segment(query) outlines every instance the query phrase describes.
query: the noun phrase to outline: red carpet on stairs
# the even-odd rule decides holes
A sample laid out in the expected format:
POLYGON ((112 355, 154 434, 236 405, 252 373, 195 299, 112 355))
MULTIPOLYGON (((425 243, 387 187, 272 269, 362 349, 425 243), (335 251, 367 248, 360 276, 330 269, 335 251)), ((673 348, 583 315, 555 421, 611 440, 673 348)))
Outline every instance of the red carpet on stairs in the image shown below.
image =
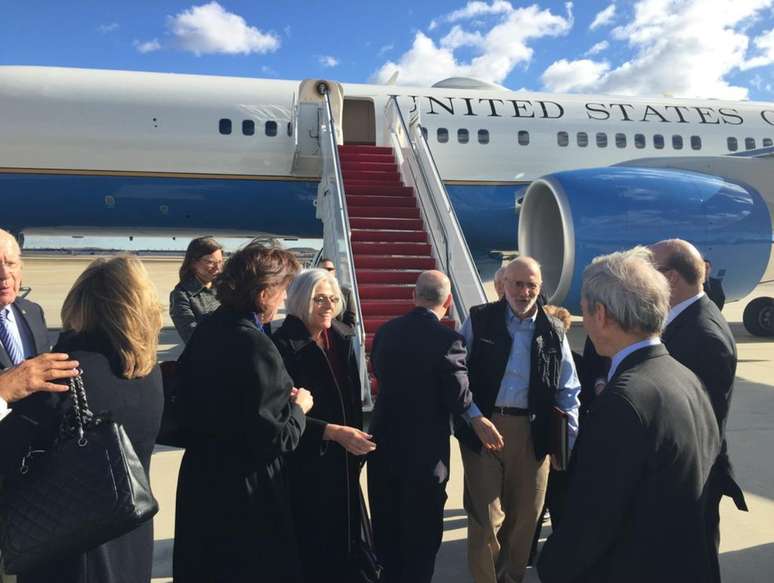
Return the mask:
MULTIPOLYGON (((343 145, 339 150, 351 230, 355 272, 367 338, 367 350, 369 357, 375 331, 388 320, 412 310, 414 285, 421 271, 437 268, 413 189, 402 184, 392 148, 358 145, 343 145)), ((453 327, 455 321, 447 319, 443 322, 453 327)), ((376 393, 376 383, 372 381, 372 392, 376 393)))

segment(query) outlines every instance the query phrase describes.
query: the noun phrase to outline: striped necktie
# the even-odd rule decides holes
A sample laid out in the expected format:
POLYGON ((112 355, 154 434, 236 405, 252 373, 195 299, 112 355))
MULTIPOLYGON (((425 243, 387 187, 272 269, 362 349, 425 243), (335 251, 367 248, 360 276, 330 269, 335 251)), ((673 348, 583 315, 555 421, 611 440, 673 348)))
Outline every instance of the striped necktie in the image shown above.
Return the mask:
POLYGON ((8 320, 8 311, 11 309, 10 306, 0 311, 0 340, 5 348, 14 366, 25 360, 23 350, 21 345, 11 330, 11 325, 8 320))

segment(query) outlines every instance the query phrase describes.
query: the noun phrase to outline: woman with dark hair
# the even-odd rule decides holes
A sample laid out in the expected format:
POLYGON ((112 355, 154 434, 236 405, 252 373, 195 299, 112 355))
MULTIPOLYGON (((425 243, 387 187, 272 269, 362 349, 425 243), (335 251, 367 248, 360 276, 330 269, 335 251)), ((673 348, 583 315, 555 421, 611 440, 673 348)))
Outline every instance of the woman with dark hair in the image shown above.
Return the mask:
POLYGON ((220 305, 214 293, 213 282, 222 270, 224 261, 221 244, 212 237, 201 237, 192 240, 189 244, 179 272, 179 282, 170 294, 169 310, 171 319, 184 342, 188 341, 196 326, 205 315, 211 313, 220 305))
POLYGON ((301 579, 297 545, 294 537, 284 455, 296 449, 306 425, 305 415, 313 405, 312 395, 305 389, 295 389, 277 350, 261 326, 270 321, 285 297, 285 290, 300 267, 295 257, 287 251, 251 243, 230 258, 217 282, 217 296, 222 305, 196 328, 179 361, 179 384, 186 388, 178 396, 179 412, 189 442, 182 461, 178 483, 173 571, 175 583, 241 583, 247 581, 265 581, 275 583, 299 583, 301 579))
POLYGON ((300 558, 305 582, 326 581, 341 583, 358 583, 363 580, 355 577, 353 554, 359 543, 361 518, 359 478, 362 456, 376 449, 371 436, 362 431, 361 385, 354 349, 353 329, 335 318, 342 309, 341 290, 335 277, 324 269, 311 269, 301 273, 290 285, 286 305, 287 315, 282 326, 272 337, 295 384, 309 389, 315 399, 315 410, 307 420, 307 426, 298 448, 288 459, 292 505, 296 538, 302 551, 300 558))
MULTIPOLYGON (((160 371, 155 361, 163 313, 155 287, 142 263, 133 257, 117 257, 112 259, 97 259, 81 274, 65 298, 61 313, 63 330, 55 349, 60 352, 66 352, 79 361, 90 407, 96 413, 109 411, 113 420, 123 426, 147 474, 150 469, 150 462, 161 419, 163 399, 160 371)), ((153 552, 153 523, 149 520, 131 532, 81 553, 73 554, 19 575, 18 583, 147 583, 151 577, 153 552)), ((14 404, 14 414, 23 415, 36 424, 32 449, 48 449, 55 441, 62 418, 71 407, 69 393, 37 393, 14 404)))

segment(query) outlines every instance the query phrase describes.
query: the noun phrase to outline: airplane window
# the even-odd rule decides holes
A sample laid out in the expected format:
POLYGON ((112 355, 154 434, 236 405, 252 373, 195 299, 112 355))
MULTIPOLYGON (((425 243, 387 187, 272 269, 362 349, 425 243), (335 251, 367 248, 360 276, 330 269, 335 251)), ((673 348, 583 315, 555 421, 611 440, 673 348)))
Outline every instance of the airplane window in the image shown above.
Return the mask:
POLYGON ((729 151, 737 151, 738 147, 738 143, 736 138, 734 137, 728 137, 727 140, 727 144, 729 151))
POLYGON ((654 148, 659 149, 663 149, 664 147, 664 138, 663 136, 659 134, 655 134, 653 137, 653 142, 654 148))
POLYGON ((576 137, 577 145, 580 147, 587 147, 588 145, 588 134, 585 132, 578 132, 576 137))
POLYGON ((690 137, 691 143, 691 148, 694 150, 699 150, 702 148, 702 144, 701 137, 695 135, 690 137))
POLYGON ((754 138, 745 138, 745 149, 748 150, 752 150, 756 148, 756 143, 754 138))
POLYGON ((523 145, 524 146, 529 145, 530 140, 530 136, 528 131, 522 130, 518 132, 518 141, 519 145, 523 145))
POLYGON ((243 135, 247 135, 249 136, 254 135, 255 131, 255 124, 253 120, 242 120, 242 131, 243 135))
POLYGON ((607 147, 608 142, 607 135, 607 134, 603 132, 600 132, 596 134, 596 141, 597 147, 603 148, 607 147))
POLYGON ((774 144, 774 143, 771 138, 764 138, 763 141, 763 147, 772 147, 774 144))
POLYGON ((672 145, 674 149, 682 149, 683 147, 683 140, 682 136, 678 135, 673 135, 672 138, 672 145))
POLYGON ((288 137, 292 137, 293 135, 293 126, 292 122, 288 122, 287 125, 287 135, 288 137))
POLYGON ((478 142, 481 144, 488 144, 490 139, 489 135, 489 131, 485 129, 480 129, 477 134, 478 136, 478 142))
POLYGON ((449 134, 447 129, 445 128, 438 128, 437 133, 437 139, 439 143, 447 143, 449 138, 449 134))
POLYGON ((226 135, 231 134, 232 129, 232 125, 231 120, 226 118, 219 119, 219 130, 220 134, 226 135))
POLYGON ((458 129, 457 136, 458 142, 462 144, 465 144, 469 142, 469 133, 467 129, 458 129))
POLYGON ((568 146, 569 142, 569 139, 568 132, 565 131, 561 131, 557 133, 557 142, 560 147, 564 147, 568 146))
POLYGON ((273 137, 277 135, 277 125, 276 121, 267 121, 265 124, 265 132, 266 136, 273 137))
POLYGON ((645 148, 646 144, 646 142, 644 134, 635 134, 634 137, 634 144, 636 148, 641 149, 645 148))
POLYGON ((625 148, 627 144, 627 139, 625 134, 621 133, 617 133, 615 136, 616 147, 621 148, 625 148))

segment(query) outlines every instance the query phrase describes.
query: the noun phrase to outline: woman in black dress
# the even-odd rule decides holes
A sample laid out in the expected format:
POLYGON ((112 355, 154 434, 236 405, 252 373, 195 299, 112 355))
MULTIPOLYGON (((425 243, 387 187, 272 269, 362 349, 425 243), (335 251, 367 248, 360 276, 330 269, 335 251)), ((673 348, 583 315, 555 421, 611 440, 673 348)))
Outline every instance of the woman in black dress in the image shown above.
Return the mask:
MULTIPOLYGON (((149 473, 151 456, 160 423, 163 405, 163 392, 156 356, 161 319, 161 306, 153 284, 141 261, 128 257, 117 257, 109 260, 97 259, 79 277, 65 299, 62 310, 63 332, 55 348, 56 352, 65 352, 79 361, 90 407, 95 413, 109 411, 116 422, 122 424, 145 470, 149 473)), ((147 583, 151 576, 153 551, 153 522, 148 521, 131 532, 78 555, 68 557, 19 576, 18 583, 147 583)), ((52 444, 64 413, 72 405, 68 393, 37 393, 19 402, 14 406, 24 410, 19 412, 40 422, 32 447, 46 449, 52 444)))
POLYGON ((200 237, 192 240, 188 245, 184 259, 179 271, 179 282, 170 294, 169 307, 170 316, 177 331, 184 342, 188 341, 198 323, 207 315, 215 310, 220 305, 216 297, 213 282, 222 271, 224 262, 222 246, 214 237, 200 237))
POLYGON ((335 319, 342 308, 341 291, 335 277, 323 268, 303 271, 293 282, 288 290, 287 315, 283 324, 272 337, 296 386, 308 388, 315 400, 315 407, 307 421, 307 426, 298 448, 288 459, 291 496, 296 538, 301 552, 301 562, 305 583, 321 582, 356 583, 351 557, 360 535, 360 505, 359 476, 361 456, 373 450, 375 446, 369 435, 362 431, 361 387, 354 349, 352 328, 335 319))
POLYGON ((198 325, 179 361, 179 406, 188 444, 182 462, 178 483, 174 555, 174 583, 243 583, 248 582, 299 583, 301 579, 283 456, 296 448, 306 425, 305 413, 312 407, 312 396, 304 389, 295 390, 276 348, 260 326, 271 320, 285 296, 285 290, 298 269, 298 263, 290 252, 253 243, 231 256, 217 282, 217 295, 222 305, 198 325))

